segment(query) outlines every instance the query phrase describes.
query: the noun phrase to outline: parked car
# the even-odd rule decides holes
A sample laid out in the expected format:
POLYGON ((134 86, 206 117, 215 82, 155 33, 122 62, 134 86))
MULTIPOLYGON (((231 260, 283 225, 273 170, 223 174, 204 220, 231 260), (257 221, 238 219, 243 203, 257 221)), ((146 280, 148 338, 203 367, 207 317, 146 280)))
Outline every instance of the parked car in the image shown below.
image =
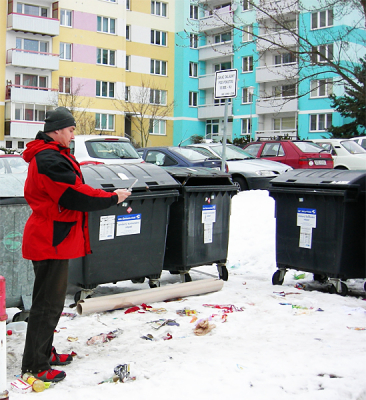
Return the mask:
POLYGON ((71 141, 70 150, 80 164, 80 165, 91 164, 115 164, 138 163, 142 163, 143 161, 138 154, 130 142, 128 138, 116 136, 96 135, 76 135, 74 139, 71 141))
POLYGON ((350 138, 349 140, 355 141, 358 144, 365 149, 366 149, 366 136, 357 136, 359 137, 350 138))
MULTIPOLYGON (((270 180, 282 173, 292 169, 292 168, 284 164, 268 160, 261 159, 257 159, 245 151, 233 145, 229 144, 226 147, 226 162, 228 166, 228 172, 231 174, 233 182, 237 185, 240 191, 256 189, 268 189, 270 185, 270 180)), ((193 148, 208 156, 212 155, 219 156, 221 159, 223 152, 223 145, 220 143, 204 143, 200 144, 194 144, 186 146, 189 148, 193 148)))
POLYGON ((27 172, 28 168, 28 163, 24 161, 24 160, 20 155, 10 154, 0 154, 0 175, 7 174, 22 174, 27 172))
POLYGON ((193 167, 204 167, 213 168, 219 170, 221 166, 221 159, 217 156, 210 154, 206 156, 191 148, 170 146, 171 147, 153 147, 141 148, 136 150, 145 162, 161 166, 193 167))
POLYGON ((269 141, 253 142, 246 145, 243 148, 252 155, 258 158, 262 158, 283 163, 290 166, 295 169, 312 168, 332 168, 334 167, 332 156, 328 153, 320 146, 310 141, 302 141, 298 140, 294 141, 286 140, 271 140, 269 141))
POLYGON ((358 144, 351 140, 345 139, 314 139, 313 141, 318 144, 322 146, 326 151, 330 152, 334 160, 334 169, 360 170, 366 170, 366 150, 358 144))

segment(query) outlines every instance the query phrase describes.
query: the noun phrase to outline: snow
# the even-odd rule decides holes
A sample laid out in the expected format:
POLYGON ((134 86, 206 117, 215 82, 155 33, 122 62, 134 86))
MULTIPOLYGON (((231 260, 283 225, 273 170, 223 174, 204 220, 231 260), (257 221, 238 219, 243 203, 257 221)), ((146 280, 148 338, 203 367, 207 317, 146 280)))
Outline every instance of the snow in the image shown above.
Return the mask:
MULTIPOLYGON (((303 279, 296 280, 294 276, 302 271, 288 270, 282 286, 273 286, 271 280, 276 268, 274 202, 267 191, 240 192, 233 198, 230 225, 228 260, 229 277, 222 290, 209 294, 187 297, 182 300, 149 304, 154 309, 163 308, 167 311, 161 315, 153 311, 125 313, 127 310, 61 317, 54 342, 58 352, 77 352, 73 362, 64 368, 68 377, 43 392, 27 394, 42 399, 88 398, 93 400, 125 398, 142 399, 154 396, 160 399, 251 399, 362 400, 366 399, 365 367, 366 353, 366 331, 353 328, 366 328, 366 306, 362 280, 347 281, 351 292, 347 297, 316 290, 305 290, 295 287, 299 283, 312 285, 313 275, 307 272, 303 279), (193 316, 179 316, 176 311, 184 309, 196 310, 198 321, 212 317, 208 323, 216 325, 207 335, 196 336, 193 331, 197 322, 192 322, 193 316), (131 375, 137 379, 124 382, 97 384, 112 377, 118 364, 130 364, 131 375), (118 329, 124 331, 108 342, 91 345, 86 344, 88 339, 101 333, 108 333, 118 329), (227 314, 226 322, 221 318, 222 310, 208 307, 203 304, 233 305, 235 311, 227 314), (174 319, 180 326, 165 325, 156 331, 149 322, 161 319, 174 319), (153 341, 140 338, 148 334, 154 335, 153 341), (172 340, 163 340, 169 332, 172 336, 172 340)), ((23 395, 10 390, 10 382, 19 377, 25 334, 17 333, 7 337, 7 380, 11 400, 24 399, 23 395)), ((94 296, 106 295, 148 288, 148 283, 139 284, 123 281, 116 284, 99 285, 94 296)), ((216 266, 209 265, 191 269, 192 280, 217 277, 216 266)), ((179 284, 179 277, 164 270, 161 279, 161 285, 179 284)), ((76 314, 75 308, 70 308, 75 288, 71 288, 65 303, 64 313, 76 314)), ((9 316, 19 310, 7 309, 9 316)))

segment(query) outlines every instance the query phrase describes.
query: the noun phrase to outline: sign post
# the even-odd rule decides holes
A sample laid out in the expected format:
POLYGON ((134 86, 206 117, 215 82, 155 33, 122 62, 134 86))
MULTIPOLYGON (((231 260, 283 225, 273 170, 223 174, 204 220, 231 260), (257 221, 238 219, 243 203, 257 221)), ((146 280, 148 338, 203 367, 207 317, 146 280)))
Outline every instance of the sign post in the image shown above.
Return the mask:
POLYGON ((236 97, 237 93, 237 76, 238 72, 235 68, 230 70, 216 71, 215 76, 214 99, 225 99, 224 121, 223 144, 223 150, 221 166, 221 170, 225 172, 226 152, 227 129, 228 115, 228 99, 236 97))

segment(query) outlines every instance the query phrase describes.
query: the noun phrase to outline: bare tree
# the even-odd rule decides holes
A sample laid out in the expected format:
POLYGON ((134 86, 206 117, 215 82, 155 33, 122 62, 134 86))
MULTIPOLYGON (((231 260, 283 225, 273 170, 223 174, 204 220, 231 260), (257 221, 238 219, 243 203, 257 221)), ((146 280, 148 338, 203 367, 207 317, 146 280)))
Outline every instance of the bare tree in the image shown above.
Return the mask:
POLYGON ((82 85, 78 85, 74 90, 72 87, 70 93, 59 93, 58 102, 55 106, 62 106, 68 108, 74 117, 76 122, 77 130, 78 134, 89 135, 96 133, 95 126, 95 116, 88 111, 92 104, 92 99, 80 95, 82 89, 82 85))
MULTIPOLYGON (((260 65, 275 73, 277 69, 274 65, 266 65, 265 53, 268 49, 280 55, 284 53, 296 62, 296 68, 281 68, 278 79, 296 83, 298 88, 297 96, 301 97, 309 93, 309 89, 300 84, 308 79, 319 80, 323 79, 331 73, 334 77, 333 84, 348 84, 356 91, 362 91, 363 87, 357 79, 354 68, 358 61, 363 55, 361 48, 366 45, 365 25, 366 21, 366 0, 319 0, 317 8, 307 7, 306 1, 296 0, 283 0, 279 1, 271 0, 245 0, 247 7, 255 10, 258 24, 258 30, 252 29, 252 23, 244 19, 246 13, 235 13, 231 20, 223 16, 212 6, 213 2, 209 0, 198 3, 208 14, 212 15, 220 24, 234 35, 250 35, 252 41, 242 43, 242 39, 234 42, 241 44, 232 50, 234 53, 255 41, 260 65), (313 14, 311 24, 316 24, 324 16, 327 20, 329 29, 310 29, 301 17, 306 11, 313 14), (341 20, 343 16, 349 15, 353 13, 356 17, 351 24, 338 25, 337 29, 331 29, 333 19, 341 20)), ((274 93, 267 93, 261 92, 261 98, 272 97, 274 93)), ((232 2, 242 4, 243 0, 232 2)))
POLYGON ((174 100, 167 103, 167 91, 163 90, 152 81, 141 79, 141 87, 126 87, 124 97, 115 100, 115 106, 126 115, 129 115, 131 119, 131 123, 135 129, 135 135, 133 131, 130 138, 136 146, 145 147, 148 143, 150 134, 153 128, 159 121, 163 120, 170 115, 174 108, 174 100))

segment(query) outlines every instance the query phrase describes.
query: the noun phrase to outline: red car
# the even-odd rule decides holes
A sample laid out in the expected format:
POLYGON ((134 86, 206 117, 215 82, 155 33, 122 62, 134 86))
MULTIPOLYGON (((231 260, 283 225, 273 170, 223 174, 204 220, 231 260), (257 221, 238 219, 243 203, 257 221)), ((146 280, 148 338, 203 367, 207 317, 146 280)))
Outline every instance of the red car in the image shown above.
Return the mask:
POLYGON ((332 156, 321 147, 310 141, 303 141, 299 140, 295 141, 285 140, 272 140, 268 141, 262 141, 249 143, 242 148, 252 155, 258 158, 262 158, 283 163, 288 165, 295 169, 322 168, 332 169, 334 165, 332 156))

